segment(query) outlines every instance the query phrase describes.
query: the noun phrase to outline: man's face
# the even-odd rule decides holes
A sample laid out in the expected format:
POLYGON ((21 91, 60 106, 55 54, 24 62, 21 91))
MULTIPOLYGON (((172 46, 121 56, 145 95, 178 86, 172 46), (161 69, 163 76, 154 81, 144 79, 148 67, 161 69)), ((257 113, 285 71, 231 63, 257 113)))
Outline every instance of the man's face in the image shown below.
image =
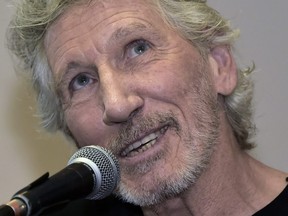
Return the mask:
POLYGON ((110 0, 108 1, 94 1, 89 5, 75 6, 71 8, 55 23, 49 29, 45 39, 45 47, 49 62, 59 89, 59 93, 63 106, 65 118, 68 127, 79 146, 94 145, 99 145, 111 150, 119 160, 121 171, 121 181, 117 192, 129 201, 142 205, 155 204, 163 199, 179 193, 186 189, 194 182, 208 163, 213 147, 217 140, 219 123, 217 105, 217 94, 214 87, 209 62, 202 59, 197 50, 163 22, 148 1, 138 0, 110 0))

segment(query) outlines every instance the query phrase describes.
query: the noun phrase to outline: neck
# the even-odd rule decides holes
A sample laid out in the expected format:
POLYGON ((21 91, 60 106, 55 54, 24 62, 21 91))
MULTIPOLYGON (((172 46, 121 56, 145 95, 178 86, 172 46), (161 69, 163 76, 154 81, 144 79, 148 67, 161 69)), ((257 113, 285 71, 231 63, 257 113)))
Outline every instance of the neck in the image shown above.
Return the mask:
POLYGON ((143 208, 144 216, 153 215, 181 215, 185 216, 192 215, 196 216, 201 215, 227 215, 232 216, 251 215, 261 209, 275 198, 283 190, 286 185, 285 178, 287 174, 281 172, 268 167, 251 157, 245 152, 239 149, 238 145, 229 126, 222 127, 222 137, 212 156, 210 164, 206 171, 200 177, 197 182, 190 187, 187 191, 180 195, 155 206, 143 208))

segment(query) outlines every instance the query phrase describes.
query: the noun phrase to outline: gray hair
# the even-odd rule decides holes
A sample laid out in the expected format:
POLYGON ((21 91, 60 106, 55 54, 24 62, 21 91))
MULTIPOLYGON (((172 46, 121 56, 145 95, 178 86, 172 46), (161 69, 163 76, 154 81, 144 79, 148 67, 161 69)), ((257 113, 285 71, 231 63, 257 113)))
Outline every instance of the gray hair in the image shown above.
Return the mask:
MULTIPOLYGON (((29 75, 37 94, 37 99, 39 111, 44 127, 51 131, 61 130, 68 133, 63 115, 63 111, 53 78, 45 53, 44 44, 44 38, 48 28, 54 21, 60 17, 63 12, 73 5, 86 3, 88 0, 23 0, 18 5, 14 18, 12 19, 8 33, 8 47, 20 61, 21 67, 26 71, 30 71, 29 75)), ((152 0, 153 3, 165 22, 181 34, 197 48, 202 56, 206 57, 213 48, 217 46, 225 46, 231 50, 235 40, 240 32, 231 28, 228 21, 223 18, 218 12, 207 5, 205 0, 152 0)), ((253 84, 250 74, 255 67, 242 70, 238 67, 238 83, 236 88, 231 95, 224 97, 224 104, 227 116, 241 149, 250 149, 254 146, 251 139, 254 134, 255 127, 252 118, 252 108, 251 104, 253 93, 253 84)))

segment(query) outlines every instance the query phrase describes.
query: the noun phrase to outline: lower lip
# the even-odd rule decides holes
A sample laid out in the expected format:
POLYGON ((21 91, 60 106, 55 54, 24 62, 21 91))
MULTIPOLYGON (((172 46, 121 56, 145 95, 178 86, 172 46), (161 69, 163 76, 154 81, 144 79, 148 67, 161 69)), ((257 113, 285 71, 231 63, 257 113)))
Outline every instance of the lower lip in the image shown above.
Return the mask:
POLYGON ((119 159, 121 162, 126 163, 134 163, 132 164, 138 163, 142 161, 144 161, 148 158, 154 155, 160 151, 161 151, 162 147, 163 144, 164 146, 164 140, 169 129, 167 129, 162 135, 157 138, 155 143, 148 149, 143 152, 137 154, 133 156, 125 156, 127 157, 120 156, 119 159))

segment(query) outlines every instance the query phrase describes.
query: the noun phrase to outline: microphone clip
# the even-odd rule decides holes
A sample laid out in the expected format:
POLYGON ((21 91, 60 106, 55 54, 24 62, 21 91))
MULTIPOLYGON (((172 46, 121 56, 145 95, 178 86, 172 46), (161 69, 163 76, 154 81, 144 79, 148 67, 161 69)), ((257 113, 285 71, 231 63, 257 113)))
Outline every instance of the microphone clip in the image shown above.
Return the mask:
POLYGON ((40 185, 46 181, 48 180, 49 176, 49 172, 47 172, 34 181, 20 190, 15 193, 12 197, 12 198, 18 195, 28 191, 40 185))

